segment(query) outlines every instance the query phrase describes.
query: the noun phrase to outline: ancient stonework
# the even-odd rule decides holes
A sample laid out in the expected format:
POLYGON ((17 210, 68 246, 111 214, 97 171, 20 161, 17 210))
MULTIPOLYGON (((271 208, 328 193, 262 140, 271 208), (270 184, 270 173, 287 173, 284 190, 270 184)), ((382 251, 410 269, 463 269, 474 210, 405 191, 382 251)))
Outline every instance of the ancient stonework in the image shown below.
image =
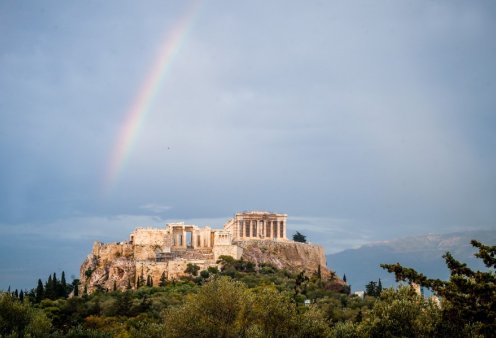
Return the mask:
POLYGON ((185 271, 189 264, 196 264, 202 271, 217 264, 218 258, 223 255, 254 262, 256 264, 269 263, 278 268, 285 268, 293 271, 314 273, 319 269, 323 276, 331 276, 326 267, 325 253, 320 246, 291 241, 286 238, 286 225, 287 215, 253 211, 238 213, 224 224, 223 229, 214 229, 181 223, 168 224, 163 228, 137 228, 130 235, 129 241, 109 244, 95 242, 91 253, 82 264, 80 270, 81 287, 91 293, 97 288, 105 290, 135 288, 140 277, 151 278, 154 285, 158 285, 162 276, 170 280, 188 275, 185 271))

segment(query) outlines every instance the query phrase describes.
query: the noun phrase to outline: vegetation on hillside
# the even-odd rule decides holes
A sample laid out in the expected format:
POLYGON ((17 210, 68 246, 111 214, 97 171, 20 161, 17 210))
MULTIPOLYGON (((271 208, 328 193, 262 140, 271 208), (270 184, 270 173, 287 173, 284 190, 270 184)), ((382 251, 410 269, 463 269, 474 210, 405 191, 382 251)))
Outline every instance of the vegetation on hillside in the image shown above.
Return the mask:
POLYGON ((159 287, 146 280, 138 290, 128 290, 124 292, 99 290, 90 295, 83 292, 81 296, 68 295, 77 283, 67 284, 53 274, 45 283, 39 281, 37 287, 21 296, 19 292, 0 293, 0 337, 7 337, 257 337, 490 337, 494 329, 494 266, 495 248, 474 242, 479 251, 478 255, 491 269, 487 272, 473 272, 447 254, 447 261, 454 274, 448 282, 431 280, 412 270, 396 265, 385 266, 400 279, 408 279, 430 289, 442 296, 441 305, 418 294, 410 286, 402 286, 397 289, 382 289, 381 283, 369 282, 367 294, 363 298, 348 294, 347 289, 338 291, 332 281, 321 279, 317 271, 312 275, 279 270, 269 264, 257 266, 251 263, 223 255, 219 261, 221 268, 198 271, 194 265, 188 267, 189 277, 173 281, 161 280, 159 287))

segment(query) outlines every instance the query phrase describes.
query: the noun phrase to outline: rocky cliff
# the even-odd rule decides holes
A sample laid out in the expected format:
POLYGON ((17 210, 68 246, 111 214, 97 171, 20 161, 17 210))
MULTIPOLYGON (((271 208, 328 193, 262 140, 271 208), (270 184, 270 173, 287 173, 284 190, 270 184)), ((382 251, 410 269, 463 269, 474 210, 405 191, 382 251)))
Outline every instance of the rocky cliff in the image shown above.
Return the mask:
POLYGON ((321 246, 290 241, 284 242, 250 240, 252 241, 242 241, 235 243, 243 249, 242 258, 247 261, 251 261, 257 265, 261 263, 268 263, 280 269, 284 268, 296 272, 304 271, 307 273, 314 273, 318 271, 320 266, 321 271, 327 273, 326 264, 326 259, 324 251, 321 246))
MULTIPOLYGON (((153 245, 133 244, 129 242, 104 244, 96 241, 91 253, 82 264, 80 269, 81 289, 86 288, 89 294, 97 289, 110 290, 116 289, 123 290, 130 286, 135 289, 138 277, 143 276, 145 280, 149 277, 153 280, 153 285, 158 285, 163 274, 169 280, 179 278, 186 275, 185 271, 188 263, 197 264, 202 271, 210 266, 216 266, 216 260, 211 250, 198 250, 194 249, 177 252, 164 252, 160 245, 153 245)), ((241 253, 241 258, 256 264, 268 263, 280 269, 286 269, 298 273, 303 271, 308 275, 312 275, 320 271, 323 278, 333 280, 338 288, 345 285, 331 271, 326 268, 326 260, 324 251, 320 246, 290 241, 252 240, 232 243, 241 253)))

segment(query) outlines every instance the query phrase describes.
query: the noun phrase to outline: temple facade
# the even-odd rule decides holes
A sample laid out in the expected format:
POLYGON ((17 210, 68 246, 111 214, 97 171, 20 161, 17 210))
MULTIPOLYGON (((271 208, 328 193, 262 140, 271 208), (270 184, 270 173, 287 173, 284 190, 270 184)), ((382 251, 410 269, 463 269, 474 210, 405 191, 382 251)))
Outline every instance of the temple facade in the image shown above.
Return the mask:
POLYGON ((238 241, 258 239, 268 239, 282 241, 287 240, 286 233, 287 214, 281 214, 261 211, 237 212, 234 217, 226 222, 223 229, 231 233, 233 241, 238 241))

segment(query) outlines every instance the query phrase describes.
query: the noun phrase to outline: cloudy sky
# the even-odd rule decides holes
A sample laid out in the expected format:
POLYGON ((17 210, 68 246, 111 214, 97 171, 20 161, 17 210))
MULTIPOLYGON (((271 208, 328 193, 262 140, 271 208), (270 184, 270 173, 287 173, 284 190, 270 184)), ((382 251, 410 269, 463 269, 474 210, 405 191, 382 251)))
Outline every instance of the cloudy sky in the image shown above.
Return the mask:
POLYGON ((368 242, 416 234, 437 233, 469 229, 495 229, 496 223, 496 3, 492 1, 116 1, 0 1, 0 287, 34 288, 36 280, 54 271, 76 275, 94 240, 123 241, 135 226, 161 226, 171 219, 220 227, 226 219, 241 210, 266 210, 289 213, 289 233, 299 230, 331 253, 368 242), (125 129, 131 114, 138 118, 125 129))

